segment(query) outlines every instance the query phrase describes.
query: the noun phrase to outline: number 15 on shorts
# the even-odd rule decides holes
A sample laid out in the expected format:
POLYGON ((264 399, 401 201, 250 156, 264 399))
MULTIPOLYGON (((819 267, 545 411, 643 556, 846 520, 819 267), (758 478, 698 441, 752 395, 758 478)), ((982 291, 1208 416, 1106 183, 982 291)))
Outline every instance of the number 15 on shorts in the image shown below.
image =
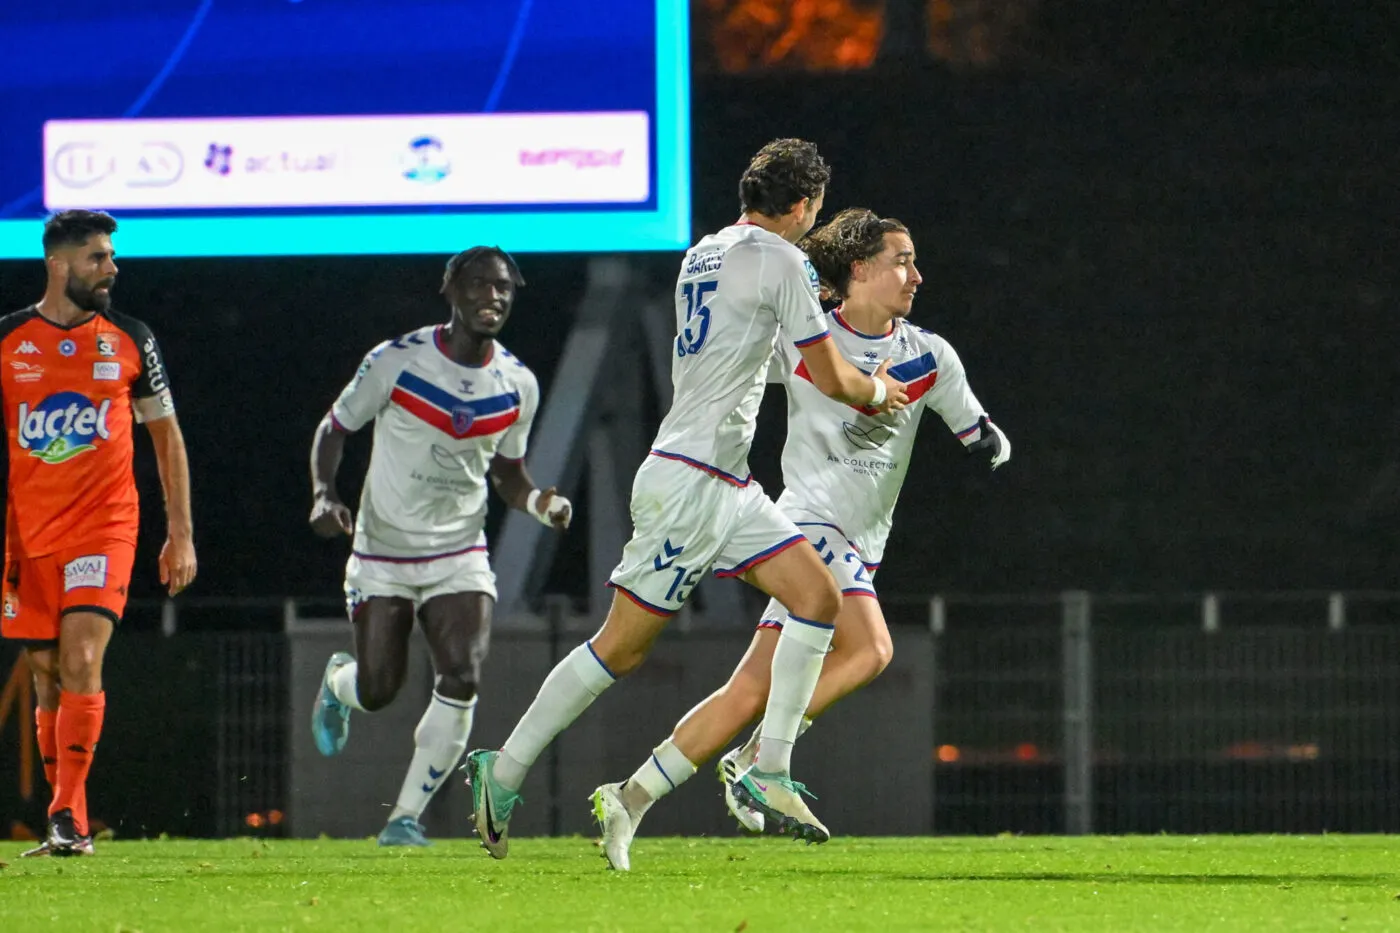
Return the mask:
POLYGON ((676 601, 684 603, 703 573, 705 568, 692 569, 676 564, 676 560, 680 557, 685 549, 685 545, 674 545, 667 539, 663 545, 663 552, 655 556, 653 564, 655 570, 660 573, 672 573, 673 578, 665 597, 666 602, 676 601))

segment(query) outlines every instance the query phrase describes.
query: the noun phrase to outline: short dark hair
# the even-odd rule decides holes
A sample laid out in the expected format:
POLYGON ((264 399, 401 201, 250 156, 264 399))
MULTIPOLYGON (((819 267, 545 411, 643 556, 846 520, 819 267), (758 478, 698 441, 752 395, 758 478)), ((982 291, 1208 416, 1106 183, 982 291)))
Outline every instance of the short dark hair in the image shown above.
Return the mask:
POLYGON ((786 138, 771 141, 758 151, 741 177, 738 185, 742 212, 754 212, 770 217, 780 217, 788 213, 797 202, 805 198, 815 198, 823 193, 831 177, 831 171, 820 155, 815 144, 800 139, 786 138))
POLYGON ((526 282, 515 261, 509 254, 498 246, 475 246, 452 256, 447 262, 440 291, 444 293, 462 270, 480 259, 488 256, 498 258, 504 262, 508 269, 512 282, 517 288, 524 286, 526 282))
POLYGON ((42 243, 45 256, 50 255, 56 248, 81 245, 90 237, 96 234, 112 235, 117 229, 117 221, 106 212, 71 209, 52 214, 45 222, 42 243))
POLYGON ((882 218, 869 209, 852 207, 840 211, 827 223, 808 234, 798 245, 806 253, 824 285, 835 295, 843 298, 847 295, 854 262, 872 259, 884 249, 884 236, 889 233, 909 233, 907 226, 892 218, 882 218))

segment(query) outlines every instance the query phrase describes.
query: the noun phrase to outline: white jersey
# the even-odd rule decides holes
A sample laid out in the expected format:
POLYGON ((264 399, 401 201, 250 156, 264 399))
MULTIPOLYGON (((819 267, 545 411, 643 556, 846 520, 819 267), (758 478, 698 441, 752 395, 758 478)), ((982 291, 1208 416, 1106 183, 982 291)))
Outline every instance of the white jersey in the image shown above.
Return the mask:
POLYGON ((457 363, 442 345, 441 326, 429 326, 373 348, 330 410, 337 425, 351 433, 375 420, 373 450, 356 521, 353 551, 360 557, 425 560, 484 547, 488 466, 495 455, 518 460, 526 455, 528 434, 538 403, 538 384, 532 372, 496 342, 486 363, 478 368, 457 363))
POLYGON ((788 398, 787 437, 782 457, 785 490, 777 503, 797 524, 829 524, 859 549, 861 560, 872 568, 880 562, 901 488, 906 475, 919 422, 925 410, 935 411, 966 446, 980 437, 979 418, 985 413, 971 390, 958 355, 945 339, 900 319, 885 336, 864 335, 849 326, 838 309, 832 313, 832 333, 841 355, 864 371, 872 373, 881 361, 891 359, 890 375, 906 384, 910 404, 900 412, 880 415, 830 399, 815 388, 799 356, 787 351, 775 357, 775 368, 780 364, 788 398))
POLYGON ((677 337, 674 344, 672 406, 658 430, 652 454, 682 461, 734 483, 745 484, 749 477, 747 462, 770 359, 781 329, 787 345, 804 347, 829 336, 826 318, 818 300, 818 274, 796 246, 754 224, 731 225, 697 243, 685 256, 676 289, 677 337))

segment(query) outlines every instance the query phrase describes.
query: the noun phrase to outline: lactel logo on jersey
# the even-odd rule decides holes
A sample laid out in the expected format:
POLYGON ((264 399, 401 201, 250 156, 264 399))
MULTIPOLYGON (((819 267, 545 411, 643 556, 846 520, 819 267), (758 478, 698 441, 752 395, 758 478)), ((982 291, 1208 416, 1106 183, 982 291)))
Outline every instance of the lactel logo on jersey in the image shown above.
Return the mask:
POLYGON ((108 417, 112 400, 104 399, 99 406, 77 392, 65 392, 49 396, 32 409, 22 401, 19 406, 17 440, 21 449, 29 450, 29 455, 49 464, 60 464, 96 447, 94 440, 109 440, 108 417))

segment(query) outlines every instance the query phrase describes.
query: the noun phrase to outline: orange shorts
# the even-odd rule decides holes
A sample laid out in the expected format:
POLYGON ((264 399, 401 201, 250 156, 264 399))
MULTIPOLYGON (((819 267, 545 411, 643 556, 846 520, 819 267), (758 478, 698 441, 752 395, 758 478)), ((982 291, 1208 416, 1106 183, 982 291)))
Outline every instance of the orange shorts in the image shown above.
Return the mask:
POLYGON ((7 558, 3 584, 3 617, 0 621, 0 635, 6 638, 34 642, 53 642, 58 639, 61 616, 71 612, 91 612, 108 617, 115 623, 120 622, 127 600, 127 593, 134 562, 135 545, 125 542, 106 542, 74 548, 35 558, 7 558))

